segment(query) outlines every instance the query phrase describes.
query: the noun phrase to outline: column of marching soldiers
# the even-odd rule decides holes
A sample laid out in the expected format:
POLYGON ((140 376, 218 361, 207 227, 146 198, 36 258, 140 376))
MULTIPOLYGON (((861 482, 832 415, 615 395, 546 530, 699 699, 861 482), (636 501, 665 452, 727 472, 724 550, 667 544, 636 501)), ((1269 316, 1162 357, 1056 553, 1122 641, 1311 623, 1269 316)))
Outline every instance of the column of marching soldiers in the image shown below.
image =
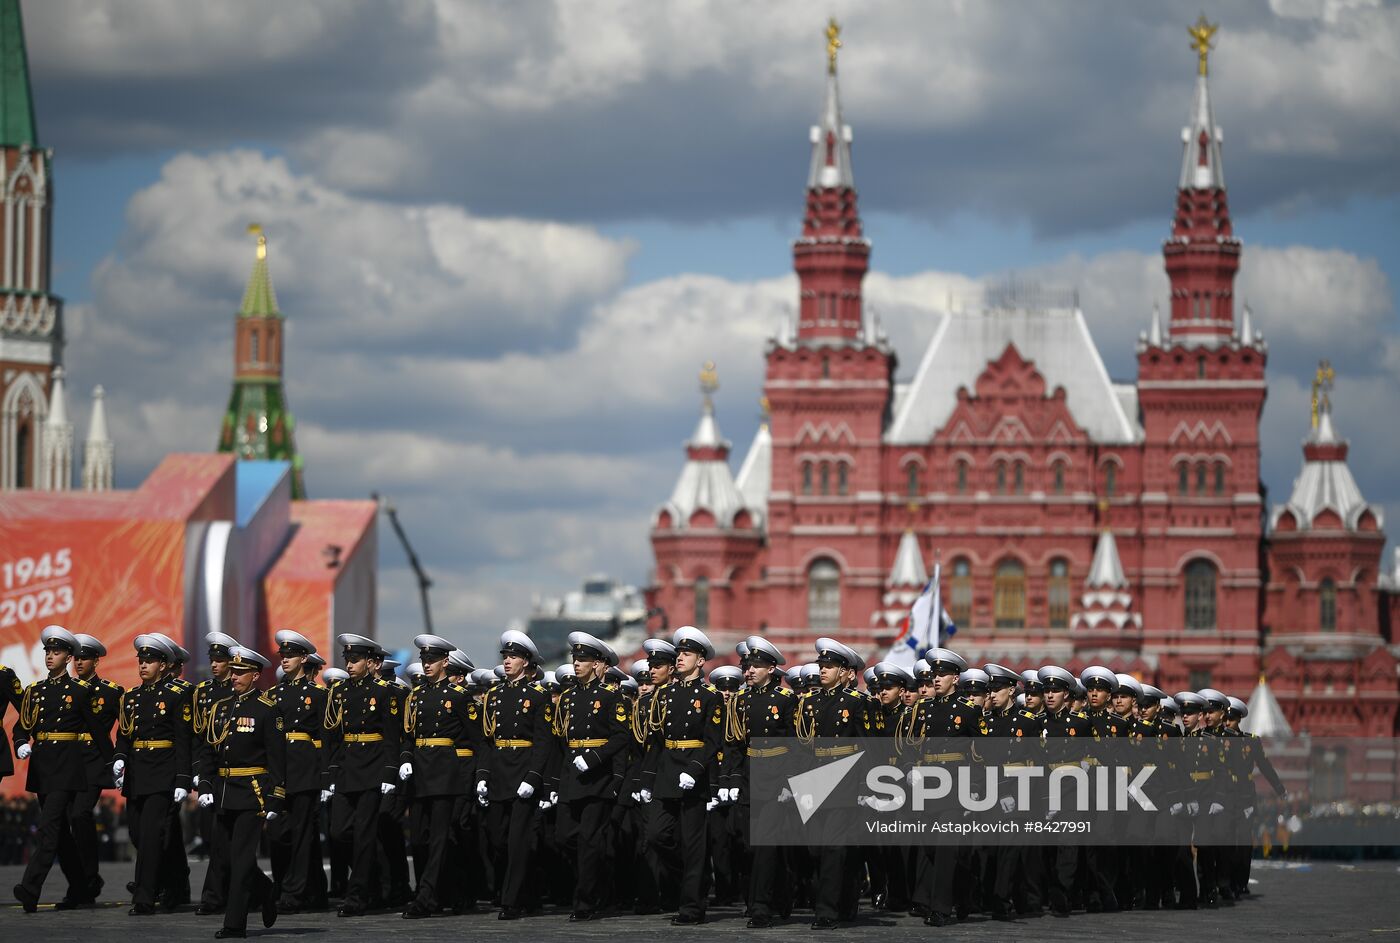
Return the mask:
MULTIPOLYGON (((206 638, 212 678, 192 684, 179 677, 190 654, 159 632, 134 639, 141 684, 125 690, 96 673, 105 649, 99 640, 52 625, 41 634, 48 677, 22 688, 13 671, 0 666, 5 702, 19 710, 13 741, 42 807, 32 853, 14 896, 33 913, 55 859, 69 882, 58 910, 92 906, 102 889, 91 813, 103 788, 121 790, 136 856, 130 914, 145 915, 193 902, 180 810, 194 796, 209 864, 195 913, 225 915, 217 937, 244 937, 250 909, 270 927, 279 914, 321 910, 337 897, 340 918, 392 907, 408 918, 469 913, 488 900, 505 921, 532 914, 546 901, 565 905, 576 922, 625 908, 639 914, 674 913, 672 924, 704 923, 708 901, 745 903, 749 927, 765 927, 807 908, 821 930, 855 918, 861 901, 888 912, 907 911, 938 927, 980 911, 997 918, 1103 910, 1215 907, 1247 895, 1256 765, 1281 796, 1284 788, 1260 749, 1241 752, 1247 766, 1232 765, 1230 801, 1217 788, 1206 809, 1183 791, 1163 820, 1180 839, 1175 844, 976 848, 950 845, 802 848, 750 844, 750 763, 762 738, 892 737, 911 766, 956 761, 962 754, 919 755, 949 737, 1010 737, 1082 747, 1105 738, 1237 737, 1246 705, 1213 689, 1174 695, 1107 669, 970 667, 952 650, 932 647, 911 671, 887 661, 867 669, 856 651, 834 639, 818 639, 814 662, 788 668, 780 648, 756 635, 739 644, 740 665, 704 670, 717 653, 705 634, 692 626, 644 643, 645 657, 623 672, 610 645, 585 633, 570 634, 572 662, 547 672, 530 637, 511 630, 500 636, 500 666, 478 670, 457 646, 435 635, 419 635, 411 686, 392 677, 396 665, 371 638, 341 635, 343 669, 329 668, 304 635, 279 631, 280 680, 263 688, 270 660, 218 632, 206 638), (1204 846, 1202 823, 1230 820, 1235 842, 1204 846), (271 879, 257 864, 264 838, 271 851, 271 879)), ((0 777, 14 772, 0 726, 0 777)))

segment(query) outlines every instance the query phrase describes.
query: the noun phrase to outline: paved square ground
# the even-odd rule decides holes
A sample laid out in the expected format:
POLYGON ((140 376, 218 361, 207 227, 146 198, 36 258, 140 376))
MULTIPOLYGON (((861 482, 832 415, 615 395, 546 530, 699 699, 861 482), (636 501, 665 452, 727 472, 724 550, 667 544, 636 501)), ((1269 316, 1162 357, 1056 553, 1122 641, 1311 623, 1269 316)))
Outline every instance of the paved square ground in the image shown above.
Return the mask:
MULTIPOLYGON (((1002 925, 979 917, 943 930, 926 929, 918 919, 866 912, 857 924, 823 935, 837 941, 872 934, 889 941, 1032 938, 1038 941, 1130 940, 1300 940, 1400 940, 1400 862, 1369 862, 1352 865, 1325 863, 1266 866, 1256 862, 1252 897, 1234 907, 1211 911, 1077 915, 1065 921, 1043 916, 1002 925)), ((587 924, 568 924, 566 912, 550 911, 516 922, 500 922, 492 912, 407 922, 395 913, 342 921, 331 912, 282 917, 272 930, 263 930, 256 912, 251 917, 249 935, 311 942, 356 936, 457 942, 464 938, 558 940, 634 940, 654 943, 659 932, 674 943, 733 938, 736 934, 781 939, 811 938, 810 914, 797 914, 788 924, 766 931, 747 931, 742 913, 736 908, 711 908, 707 925, 696 928, 671 927, 667 916, 615 916, 587 924)), ((125 884, 132 874, 131 864, 104 865, 108 891, 96 909, 57 913, 50 904, 64 894, 63 876, 55 870, 38 913, 26 916, 17 904, 0 905, 0 940, 33 943, 110 940, 138 935, 141 943, 211 938, 221 924, 220 916, 196 917, 191 910, 142 918, 128 917, 125 884)), ((22 869, 0 868, 1 890, 7 902, 22 869)), ((191 862, 195 891, 203 880, 204 863, 191 862)))

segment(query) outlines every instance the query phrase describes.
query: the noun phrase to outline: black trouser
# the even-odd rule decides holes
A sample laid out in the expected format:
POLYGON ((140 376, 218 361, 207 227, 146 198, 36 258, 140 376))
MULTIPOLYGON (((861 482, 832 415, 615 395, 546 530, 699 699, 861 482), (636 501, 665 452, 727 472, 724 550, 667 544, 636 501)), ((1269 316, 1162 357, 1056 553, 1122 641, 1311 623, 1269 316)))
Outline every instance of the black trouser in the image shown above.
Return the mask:
POLYGON ((133 895, 133 904, 154 905, 159 890, 164 834, 168 820, 169 808, 173 803, 172 791, 130 798, 127 808, 129 832, 137 850, 135 873, 136 890, 133 895))
POLYGON ((404 787, 400 786, 395 792, 382 798, 379 807, 377 828, 382 857, 387 869, 387 894, 389 901, 396 904, 407 901, 411 896, 403 820, 404 802, 402 794, 404 787))
POLYGON ((705 902, 702 889, 706 856, 706 794, 683 798, 655 799, 650 803, 651 813, 648 824, 648 844, 655 850, 661 870, 657 877, 663 886, 669 885, 678 888, 678 914, 683 917, 698 918, 705 916, 705 902))
POLYGON ((63 831, 69 828, 69 820, 74 812, 74 806, 82 793, 68 790, 55 790, 38 796, 40 813, 30 858, 23 874, 21 886, 38 897, 56 856, 60 843, 63 831))
POLYGON ((173 906, 190 901, 190 874, 183 835, 183 828, 181 819, 182 805, 172 802, 167 813, 166 830, 163 837, 160 886, 167 906, 173 906))
POLYGON ((292 905, 305 906, 315 896, 314 889, 308 887, 313 859, 318 871, 320 866, 318 815, 319 809, 319 790, 292 794, 287 797, 285 809, 268 829, 271 843, 273 879, 280 892, 280 900, 292 905))
POLYGON ((1068 913, 1071 908, 1077 874, 1080 849, 1078 846, 1059 844, 1052 849, 1048 866, 1047 882, 1049 902, 1053 912, 1068 913))
POLYGON ((607 843, 611 841, 610 816, 613 805, 612 801, 596 797, 587 797, 559 803, 556 834, 562 853, 577 864, 572 907, 575 913, 590 913, 601 909, 608 878, 606 863, 609 852, 607 843))
POLYGON ((371 894, 370 879, 373 874, 378 843, 377 823, 379 808, 380 793, 378 787, 352 793, 338 793, 331 824, 332 840, 352 843, 350 874, 343 905, 352 909, 363 909, 368 906, 371 894))
POLYGON ((837 919, 841 914, 847 893, 848 874, 847 867, 848 849, 843 846, 824 846, 818 849, 813 894, 813 906, 815 917, 819 919, 837 919))
POLYGON ((491 802, 487 811, 486 822, 487 844, 490 850, 495 880, 502 907, 509 909, 524 909, 532 903, 527 891, 527 885, 530 877, 537 820, 538 800, 532 799, 516 799, 491 802))
POLYGON ((923 905, 932 913, 951 915, 954 909, 954 887, 960 850, 958 846, 944 843, 922 846, 922 857, 917 870, 915 902, 923 905))
POLYGON ((454 805, 457 797, 446 795, 417 798, 414 802, 418 829, 413 837, 415 845, 421 845, 425 851, 422 868, 417 874, 417 888, 416 901, 419 906, 433 913, 443 902, 438 891, 445 886, 443 869, 451 836, 454 805))
POLYGON ((275 891, 272 882, 260 869, 257 859, 264 820, 260 814, 251 810, 220 810, 217 820, 219 830, 223 832, 229 852, 229 888, 224 924, 225 928, 246 931, 248 911, 254 907, 260 907, 275 891))
MULTIPOLYGON (((201 894, 201 906, 211 910, 220 910, 226 906, 229 881, 229 850, 224 832, 218 825, 218 814, 212 806, 207 809, 210 815, 210 830, 208 836, 208 866, 201 894)), ((212 791, 214 787, 212 781, 206 785, 212 791)))
POLYGON ((91 787, 77 794, 68 821, 68 827, 61 833, 57 856, 59 865, 69 884, 69 897, 78 900, 95 900, 103 886, 99 871, 98 845, 94 809, 100 797, 101 788, 91 787))

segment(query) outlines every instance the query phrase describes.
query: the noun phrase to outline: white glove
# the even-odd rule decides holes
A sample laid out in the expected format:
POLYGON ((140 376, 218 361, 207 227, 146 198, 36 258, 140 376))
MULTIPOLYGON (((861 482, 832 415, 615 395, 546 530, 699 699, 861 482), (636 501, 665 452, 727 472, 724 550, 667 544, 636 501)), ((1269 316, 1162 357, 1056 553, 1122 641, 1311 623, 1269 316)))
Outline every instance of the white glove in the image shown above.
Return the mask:
POLYGON ((717 799, 712 799, 707 802, 706 809, 707 813, 713 811, 719 804, 717 799))
POLYGON ((122 788, 124 781, 125 760, 118 759, 113 762, 112 771, 116 787, 118 789, 122 788))
POLYGON ((533 796, 535 789, 529 782, 522 782, 517 790, 517 796, 521 799, 529 799, 533 796))
POLYGON ((1060 810, 1052 809, 1047 812, 1046 819, 1048 821, 1054 819, 1058 814, 1060 810))
POLYGON ((406 781, 413 775, 413 768, 411 763, 403 763, 399 769, 399 779, 402 781, 406 781))
POLYGON ((320 791, 320 803, 326 803, 333 797, 333 791, 329 789, 324 789, 320 791))
POLYGON ((640 799, 643 804, 649 804, 652 800, 652 792, 648 789, 642 789, 640 792, 640 799))
POLYGON ((641 802, 641 796, 639 792, 631 792, 631 797, 634 802, 640 804, 641 802))
POLYGON ((546 811, 551 808, 554 803, 547 799, 543 799, 538 804, 540 811, 546 811))
MULTIPOLYGON (((200 785, 201 779, 199 776, 194 776, 192 779, 192 787, 197 791, 200 785)), ((114 768, 114 775, 115 773, 115 766, 114 768)))
POLYGON ((737 802, 740 795, 740 787, 733 787, 729 790, 730 796, 730 802, 737 802))
POLYGON ((1221 813, 1224 809, 1223 805, 1212 801, 1207 814, 1214 815, 1221 813))
POLYGON ((582 756, 578 756, 573 759, 573 765, 576 770, 581 773, 584 773, 588 771, 589 767, 588 761, 582 756))
POLYGON ((178 787, 174 790, 173 797, 173 802, 177 805, 181 804, 188 798, 188 790, 178 787))
POLYGON ((334 796, 336 791, 335 783, 332 783, 326 791, 332 796, 334 796))
POLYGON ((812 811, 815 805, 813 796, 810 794, 804 794, 798 798, 799 805, 803 811, 812 811))
POLYGON ((1010 796, 1000 797, 999 804, 1002 811, 1009 814, 1015 810, 1015 801, 1013 797, 1010 796))
POLYGON ((477 782, 475 791, 478 798, 483 799, 487 797, 488 793, 488 788, 486 780, 482 780, 477 782))
POLYGON ((728 788, 720 788, 717 792, 717 802, 726 803, 729 801, 729 792, 728 788))
POLYGON ((679 776, 679 788, 683 790, 691 790, 696 784, 696 780, 687 773, 681 773, 679 776))
POLYGON ((1187 803, 1187 811, 1190 817, 1194 817, 1198 815, 1199 811, 1199 803, 1195 801, 1191 801, 1187 803))
POLYGON ((789 788, 785 786, 778 795, 777 801, 781 803, 792 801, 793 795, 789 788))
POLYGON ((555 791, 551 791, 549 795, 548 800, 552 805, 557 805, 559 801, 559 794, 555 791))
POLYGON ((386 796, 394 793, 396 789, 396 785, 391 783, 381 783, 381 794, 386 796))
POLYGON ((1183 810, 1183 805, 1180 801, 1171 805, 1169 810, 1170 816, 1178 816, 1183 810))
POLYGON ((24 760, 28 758, 31 754, 32 750, 31 744, 27 743, 22 743, 16 750, 16 754, 19 759, 24 760))
POLYGON ((1247 819, 1251 816, 1254 810, 1254 807, 1245 807, 1243 810, 1243 816, 1247 819))
POLYGON ((477 798, 478 804, 484 808, 488 807, 490 803, 488 796, 484 794, 479 794, 477 798))
POLYGON ((214 797, 212 793, 207 792, 199 794, 198 805, 201 809, 211 807, 214 801, 214 797))
POLYGON ((278 813, 274 811, 269 811, 265 813, 265 819, 267 822, 271 822, 277 819, 278 813))
POLYGON ((912 785, 917 787, 922 782, 923 776, 919 767, 913 767, 908 774, 908 780, 912 785))

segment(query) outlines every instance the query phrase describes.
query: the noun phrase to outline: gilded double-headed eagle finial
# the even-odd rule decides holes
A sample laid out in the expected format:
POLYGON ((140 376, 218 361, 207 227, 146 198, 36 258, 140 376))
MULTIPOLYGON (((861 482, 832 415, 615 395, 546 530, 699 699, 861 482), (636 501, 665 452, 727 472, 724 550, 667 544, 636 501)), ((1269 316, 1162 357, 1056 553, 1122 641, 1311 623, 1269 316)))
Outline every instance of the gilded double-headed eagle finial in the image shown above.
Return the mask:
POLYGON ((831 17, 826 28, 828 64, 829 72, 833 74, 836 72, 837 54, 843 44, 840 38, 841 28, 836 19, 831 17))
POLYGON ((1191 38, 1191 48, 1197 52, 1199 57, 1199 74, 1205 77, 1208 73, 1208 57, 1213 45, 1213 38, 1218 29, 1218 24, 1210 24, 1202 12, 1195 24, 1186 29, 1191 38))

